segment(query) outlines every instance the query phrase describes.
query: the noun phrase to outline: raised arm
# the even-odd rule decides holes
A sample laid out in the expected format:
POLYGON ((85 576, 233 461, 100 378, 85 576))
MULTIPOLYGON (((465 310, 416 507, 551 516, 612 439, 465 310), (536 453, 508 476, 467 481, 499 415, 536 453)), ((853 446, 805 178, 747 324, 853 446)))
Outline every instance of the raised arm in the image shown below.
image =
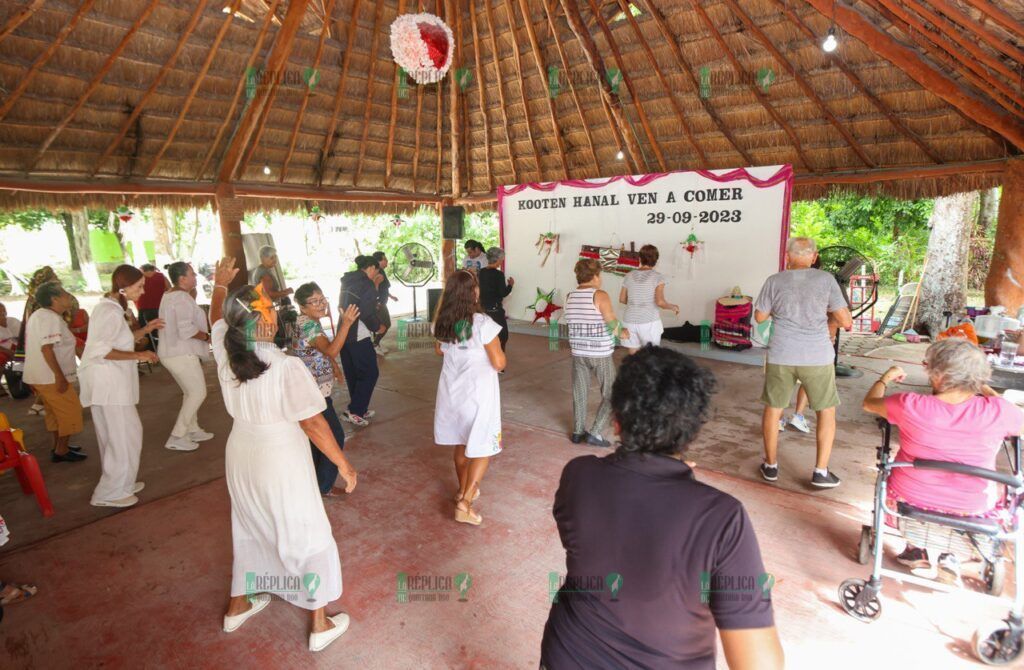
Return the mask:
POLYGON ((226 257, 216 263, 214 274, 214 288, 212 293, 209 316, 211 326, 223 318, 223 307, 228 291, 228 287, 239 271, 235 266, 235 259, 231 257, 226 257))
POLYGON ((885 395, 889 383, 904 381, 906 375, 905 371, 899 366, 893 366, 882 375, 869 389, 862 403, 862 409, 867 412, 877 415, 883 418, 888 418, 885 395))
POLYGON ((352 304, 345 310, 340 327, 333 340, 329 340, 326 336, 322 334, 314 340, 313 345, 315 348, 333 361, 337 357, 344 345, 352 326, 358 320, 360 312, 357 304, 352 304))

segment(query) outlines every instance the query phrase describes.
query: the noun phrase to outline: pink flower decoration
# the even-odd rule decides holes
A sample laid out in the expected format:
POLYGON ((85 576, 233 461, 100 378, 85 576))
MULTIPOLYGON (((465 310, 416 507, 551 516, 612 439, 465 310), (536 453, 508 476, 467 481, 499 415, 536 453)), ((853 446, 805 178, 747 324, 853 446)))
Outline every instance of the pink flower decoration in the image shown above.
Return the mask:
POLYGON ((440 81, 451 67, 454 51, 454 39, 451 29, 437 16, 427 13, 401 15, 391 24, 391 48, 394 61, 405 70, 408 75, 419 84, 434 83, 440 81))

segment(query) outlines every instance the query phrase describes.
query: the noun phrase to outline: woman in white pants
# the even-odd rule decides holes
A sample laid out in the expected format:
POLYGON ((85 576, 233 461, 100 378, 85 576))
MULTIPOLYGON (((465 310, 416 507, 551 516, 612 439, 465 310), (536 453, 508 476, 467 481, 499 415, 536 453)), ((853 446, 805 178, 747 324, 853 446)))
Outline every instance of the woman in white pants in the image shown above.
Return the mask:
POLYGON ((197 283, 196 274, 190 264, 180 261, 166 266, 172 287, 163 295, 158 314, 164 325, 158 344, 158 352, 161 363, 170 373, 183 392, 182 405, 171 433, 164 447, 173 450, 192 451, 198 448, 198 443, 211 439, 214 435, 199 427, 197 413, 207 395, 206 382, 201 362, 209 357, 209 337, 206 315, 191 294, 197 283))
POLYGON ((628 330, 630 336, 621 343, 631 355, 648 343, 660 347, 661 337, 664 330, 659 310, 671 310, 678 316, 680 306, 666 302, 664 297, 665 277, 654 269, 659 257, 658 248, 652 245, 644 245, 639 252, 641 267, 626 274, 620 293, 620 303, 627 305, 623 317, 623 327, 628 330))
POLYGON ((155 319, 133 332, 128 325, 127 302, 137 300, 144 292, 144 274, 131 265, 121 265, 112 274, 112 290, 103 297, 94 309, 89 322, 88 337, 79 371, 82 407, 91 407, 97 436, 103 474, 93 493, 91 504, 95 506, 128 507, 138 502, 136 495, 145 485, 137 480, 143 433, 136 406, 139 399, 138 362, 155 362, 159 359, 153 351, 135 352, 134 343, 164 325, 160 319, 155 319))

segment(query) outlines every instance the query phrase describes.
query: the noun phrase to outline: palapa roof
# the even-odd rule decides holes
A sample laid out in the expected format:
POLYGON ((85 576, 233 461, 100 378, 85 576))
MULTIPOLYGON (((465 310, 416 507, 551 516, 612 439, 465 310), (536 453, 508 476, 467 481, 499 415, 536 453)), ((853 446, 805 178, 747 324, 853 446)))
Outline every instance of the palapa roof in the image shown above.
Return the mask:
POLYGON ((182 205, 212 201, 217 183, 236 183, 246 209, 290 209, 306 200, 326 208, 386 210, 452 199, 487 204, 497 185, 631 173, 792 163, 798 175, 797 197, 817 197, 835 183, 908 197, 940 194, 998 184, 1003 161, 1024 149, 1024 2, 977 0, 410 0, 7 0, 0 9, 0 207, 117 204, 127 191, 128 203, 182 205), (388 28, 399 14, 426 10, 444 17, 457 37, 457 60, 443 86, 403 82, 391 57, 388 28), (819 45, 832 25, 841 44, 829 55, 819 45), (469 73, 451 106, 456 67, 469 73), (452 144, 457 145, 459 193, 453 193, 452 144), (86 182, 96 194, 77 193, 86 182), (251 75, 263 66, 274 74, 251 75))

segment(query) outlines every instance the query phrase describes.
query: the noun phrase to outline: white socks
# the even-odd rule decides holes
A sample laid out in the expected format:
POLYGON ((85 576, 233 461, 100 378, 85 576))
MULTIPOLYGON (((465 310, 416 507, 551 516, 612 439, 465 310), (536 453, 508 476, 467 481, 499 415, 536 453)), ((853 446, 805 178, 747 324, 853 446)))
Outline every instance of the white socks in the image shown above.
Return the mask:
POLYGON ((814 470, 814 474, 818 474, 822 476, 826 476, 828 475, 828 471, 827 467, 823 469, 821 468, 815 468, 814 470))

